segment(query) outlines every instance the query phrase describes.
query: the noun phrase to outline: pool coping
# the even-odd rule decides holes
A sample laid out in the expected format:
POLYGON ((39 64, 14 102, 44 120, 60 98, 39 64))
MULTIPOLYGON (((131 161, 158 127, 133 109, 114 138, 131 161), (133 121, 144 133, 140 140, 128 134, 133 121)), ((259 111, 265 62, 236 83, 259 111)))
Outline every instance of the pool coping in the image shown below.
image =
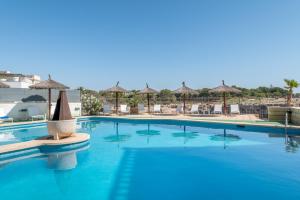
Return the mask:
MULTIPOLYGON (((254 121, 250 122, 242 120, 237 121, 224 119, 214 119, 216 120, 209 118, 209 119, 202 116, 179 115, 175 115, 151 114, 142 114, 140 115, 96 115, 84 116, 76 117, 76 119, 97 118, 101 119, 102 118, 121 119, 148 120, 175 120, 184 121, 199 122, 203 122, 219 124, 224 124, 241 125, 265 127, 281 128, 285 128, 285 124, 272 124, 272 122, 266 122, 262 121, 258 123, 254 121)), ((26 128, 26 126, 30 126, 35 125, 37 126, 42 125, 46 125, 47 121, 43 120, 39 120, 41 121, 34 121, 20 122, 8 123, 0 124, 0 130, 2 129, 13 128, 26 128)), ((300 126, 290 124, 286 127, 288 128, 299 129, 300 131, 300 126)))
POLYGON ((0 155, 3 154, 10 153, 18 151, 26 150, 30 149, 37 148, 44 146, 55 146, 70 145, 74 144, 88 141, 90 139, 90 135, 86 133, 76 133, 69 137, 58 140, 49 139, 49 137, 48 136, 28 141, 11 144, 1 145, 0 148, 0 155))
MULTIPOLYGON (((196 116, 192 116, 174 115, 106 115, 102 116, 84 116, 76 118, 78 119, 82 119, 97 118, 102 119, 100 118, 108 119, 108 118, 112 119, 116 119, 147 120, 166 120, 183 121, 198 122, 202 122, 216 124, 225 124, 232 125, 249 126, 263 127, 276 128, 285 128, 285 124, 280 124, 264 123, 264 120, 260 123, 255 123, 255 121, 251 122, 251 123, 246 121, 240 120, 242 121, 235 121, 217 120, 207 119, 196 116)), ((300 130, 300 126, 294 125, 288 125, 287 128, 300 130)))

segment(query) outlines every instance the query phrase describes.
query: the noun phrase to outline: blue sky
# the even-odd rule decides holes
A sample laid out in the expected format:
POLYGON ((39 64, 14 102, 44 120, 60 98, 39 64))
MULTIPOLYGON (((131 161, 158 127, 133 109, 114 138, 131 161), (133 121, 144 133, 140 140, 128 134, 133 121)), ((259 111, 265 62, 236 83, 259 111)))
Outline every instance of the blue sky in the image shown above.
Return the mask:
POLYGON ((174 89, 180 86, 181 81, 185 80, 189 86, 194 88, 211 87, 218 86, 223 78, 230 85, 238 85, 244 87, 255 87, 261 85, 283 86, 283 78, 289 78, 300 79, 300 1, 294 0, 173 0, 138 0, 74 1, 6 0, 0 0, 0 68, 29 74, 39 74, 45 79, 50 72, 54 79, 61 81, 74 88, 82 86, 94 89, 103 89, 109 87, 119 80, 122 86, 131 89, 143 88, 146 82, 156 89, 168 88, 174 89))

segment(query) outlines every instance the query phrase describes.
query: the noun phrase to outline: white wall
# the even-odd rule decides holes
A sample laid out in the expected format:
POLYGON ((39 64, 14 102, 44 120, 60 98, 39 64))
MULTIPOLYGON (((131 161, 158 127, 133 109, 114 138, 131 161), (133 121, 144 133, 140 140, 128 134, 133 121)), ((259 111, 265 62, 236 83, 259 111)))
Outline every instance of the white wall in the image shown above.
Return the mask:
MULTIPOLYGON (((22 111, 22 109, 26 109, 33 106, 36 107, 38 107, 40 111, 40 114, 46 114, 48 111, 48 104, 46 103, 38 103, 30 102, 26 103, 20 102, 16 102, 14 103, 0 103, 0 109, 1 107, 4 111, 4 114, 8 115, 8 116, 13 118, 16 120, 24 120, 29 118, 28 115, 29 114, 25 111, 22 111)), ((70 108, 72 116, 74 117, 81 116, 81 103, 69 103, 70 108)), ((56 103, 52 103, 51 114, 52 112, 53 115, 56 104, 56 103)))
POLYGON ((10 81, 6 81, 2 82, 10 86, 10 88, 30 88, 28 87, 32 85, 33 84, 26 82, 11 81, 10 81))

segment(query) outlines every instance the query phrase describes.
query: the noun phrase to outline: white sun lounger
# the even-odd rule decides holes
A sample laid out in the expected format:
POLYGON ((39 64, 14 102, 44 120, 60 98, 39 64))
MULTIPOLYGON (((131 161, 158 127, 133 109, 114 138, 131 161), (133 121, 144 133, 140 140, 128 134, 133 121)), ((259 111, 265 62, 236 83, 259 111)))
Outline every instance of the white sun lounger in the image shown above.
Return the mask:
POLYGON ((127 108, 127 105, 125 104, 121 104, 120 107, 120 112, 123 114, 128 114, 129 112, 127 108))
POLYGON ((154 111, 153 109, 154 113, 161 113, 161 105, 159 104, 155 104, 154 107, 154 111))
POLYGON ((222 114, 223 113, 222 110, 222 104, 215 104, 214 107, 213 113, 216 114, 222 114))
POLYGON ((230 113, 233 114, 240 114, 240 112, 239 105, 237 104, 233 104, 235 105, 230 105, 230 113))
POLYGON ((190 111, 191 114, 199 114, 199 105, 197 104, 193 104, 190 111))
POLYGON ((144 113, 145 111, 145 109, 144 104, 138 104, 138 113, 144 113))
POLYGON ((179 104, 178 106, 177 104, 176 113, 183 113, 183 105, 179 104))
POLYGON ((28 107, 27 110, 29 118, 31 118, 32 121, 41 119, 41 120, 45 120, 46 118, 46 114, 41 114, 40 110, 39 109, 39 108, 31 106, 32 107, 28 107))
POLYGON ((7 122, 8 121, 13 122, 13 118, 9 117, 6 113, 5 115, 3 108, 0 108, 0 122, 7 122))
POLYGON ((103 107, 103 114, 111 114, 112 112, 111 107, 112 106, 108 104, 104 104, 103 107))

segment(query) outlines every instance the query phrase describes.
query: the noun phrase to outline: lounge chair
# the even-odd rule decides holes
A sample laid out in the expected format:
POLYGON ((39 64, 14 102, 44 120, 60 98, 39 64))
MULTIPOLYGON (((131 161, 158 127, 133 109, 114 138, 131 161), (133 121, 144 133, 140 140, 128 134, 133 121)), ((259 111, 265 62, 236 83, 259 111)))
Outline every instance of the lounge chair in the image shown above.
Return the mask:
POLYGON ((213 113, 216 114, 222 114, 223 113, 222 110, 222 104, 215 104, 214 107, 213 113))
POLYGON ((29 118, 31 118, 32 121, 41 119, 41 120, 45 120, 46 118, 46 114, 41 114, 40 110, 38 109, 40 108, 35 107, 31 106, 33 107, 28 107, 27 110, 29 118))
POLYGON ((233 114, 240 114, 240 112, 239 105, 237 104, 233 104, 235 105, 230 105, 230 113, 233 114))
POLYGON ((197 104, 193 104, 190 111, 189 112, 189 113, 194 114, 199 114, 199 105, 197 104))
POLYGON ((120 113, 123 114, 129 114, 129 110, 127 109, 127 105, 125 104, 121 104, 120 107, 120 113))
POLYGON ((145 109, 144 104, 138 104, 138 113, 144 113, 145 111, 145 109))
POLYGON ((183 107, 180 103, 180 105, 177 105, 176 112, 177 114, 182 113, 183 113, 183 107))
POLYGON ((103 114, 111 114, 112 112, 111 107, 112 106, 108 104, 104 104, 103 107, 103 114))
POLYGON ((7 122, 8 121, 13 122, 13 118, 9 117, 8 115, 4 113, 4 109, 2 108, 0 108, 0 122, 7 122))
POLYGON ((161 105, 160 104, 156 104, 155 103, 153 112, 156 113, 161 113, 161 105))

